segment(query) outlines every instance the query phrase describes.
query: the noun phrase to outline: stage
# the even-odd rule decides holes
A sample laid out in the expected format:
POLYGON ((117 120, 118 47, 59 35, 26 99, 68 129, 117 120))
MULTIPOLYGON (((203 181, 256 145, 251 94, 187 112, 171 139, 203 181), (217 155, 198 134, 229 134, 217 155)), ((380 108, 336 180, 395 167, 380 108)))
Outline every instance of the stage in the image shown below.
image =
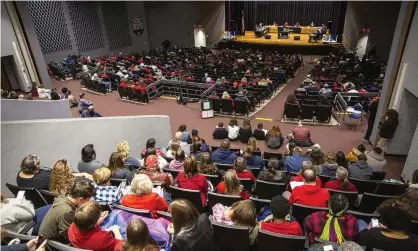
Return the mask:
POLYGON ((246 31, 244 36, 237 36, 236 40, 222 41, 219 44, 220 48, 266 48, 264 47, 273 48, 278 48, 287 52, 294 53, 299 53, 307 55, 325 55, 338 50, 344 48, 342 43, 324 43, 320 40, 317 42, 309 42, 309 34, 302 34, 290 33, 289 39, 278 39, 278 33, 266 33, 271 36, 270 40, 263 37, 256 37, 254 31, 246 31), (300 36, 300 40, 294 40, 294 36, 300 36))

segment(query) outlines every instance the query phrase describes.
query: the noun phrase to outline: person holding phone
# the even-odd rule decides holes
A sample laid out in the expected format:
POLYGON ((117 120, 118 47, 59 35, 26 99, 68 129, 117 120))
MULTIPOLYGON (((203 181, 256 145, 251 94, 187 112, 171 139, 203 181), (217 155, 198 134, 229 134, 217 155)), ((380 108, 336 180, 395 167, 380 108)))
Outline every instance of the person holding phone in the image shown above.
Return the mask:
MULTIPOLYGON (((47 240, 45 239, 41 236, 38 237, 31 240, 26 243, 18 244, 12 244, 1 246, 1 250, 4 251, 44 251, 46 250, 46 246, 47 240)), ((2 239, 5 234, 7 230, 4 228, 1 229, 1 233, 2 239)), ((16 239, 13 240, 18 240, 20 243, 20 240, 16 239)))
POLYGON ((360 233, 358 243, 363 246, 365 246, 369 249, 379 249, 389 251, 396 251, 400 250, 405 251, 412 251, 417 249, 418 245, 418 236, 414 234, 408 233, 412 223, 411 220, 411 215, 396 205, 385 207, 378 210, 380 217, 379 221, 374 218, 367 228, 360 233))

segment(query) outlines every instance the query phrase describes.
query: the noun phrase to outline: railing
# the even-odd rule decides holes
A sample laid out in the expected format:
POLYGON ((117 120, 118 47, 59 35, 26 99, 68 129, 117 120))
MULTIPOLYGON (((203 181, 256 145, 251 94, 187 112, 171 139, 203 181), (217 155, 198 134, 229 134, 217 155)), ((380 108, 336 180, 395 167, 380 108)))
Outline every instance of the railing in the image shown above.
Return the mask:
POLYGON ((353 102, 352 98, 357 98, 354 103, 365 103, 370 102, 370 98, 373 98, 379 96, 379 93, 356 93, 338 92, 335 97, 333 105, 335 117, 340 124, 344 121, 344 117, 347 110, 350 106, 350 101, 353 102), (349 103, 346 102, 348 101, 349 103))
POLYGON ((211 94, 215 87, 214 85, 202 83, 182 81, 172 80, 160 80, 148 86, 147 88, 148 100, 156 99, 164 95, 167 96, 171 96, 176 97, 181 96, 188 99, 200 100, 204 99, 211 94))

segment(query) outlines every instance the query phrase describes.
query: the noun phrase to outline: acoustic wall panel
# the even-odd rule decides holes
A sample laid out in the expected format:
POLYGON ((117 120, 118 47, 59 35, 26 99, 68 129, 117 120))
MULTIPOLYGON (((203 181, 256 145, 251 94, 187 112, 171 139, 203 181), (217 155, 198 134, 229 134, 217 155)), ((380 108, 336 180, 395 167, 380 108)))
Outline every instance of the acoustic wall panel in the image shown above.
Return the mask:
POLYGON ((130 32, 130 24, 128 18, 125 2, 102 2, 102 10, 107 36, 107 40, 110 50, 127 47, 132 45, 132 42, 130 32))
POLYGON ((96 2, 82 2, 69 1, 67 4, 71 22, 73 29, 77 47, 79 52, 84 52, 101 48, 104 48, 103 34, 102 33, 98 11, 97 4, 96 2))
POLYGON ((72 50, 72 47, 69 34, 67 25, 65 19, 63 10, 62 3, 58 1, 28 1, 29 12, 32 17, 33 22, 40 45, 43 54, 49 54, 57 52, 64 51, 72 50))

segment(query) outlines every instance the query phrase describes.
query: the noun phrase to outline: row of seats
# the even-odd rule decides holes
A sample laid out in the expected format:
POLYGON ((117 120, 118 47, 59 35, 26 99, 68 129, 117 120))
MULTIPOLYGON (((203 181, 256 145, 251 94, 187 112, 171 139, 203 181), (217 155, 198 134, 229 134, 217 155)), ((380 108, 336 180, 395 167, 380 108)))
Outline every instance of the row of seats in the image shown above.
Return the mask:
POLYGON ((129 100, 142 102, 144 103, 148 103, 148 95, 146 94, 142 94, 141 90, 135 89, 131 87, 124 87, 118 86, 118 92, 120 96, 121 100, 123 98, 128 98, 129 100))
POLYGON ((321 105, 301 104, 303 105, 286 103, 285 106, 283 115, 283 119, 297 119, 317 121, 329 123, 330 120, 332 115, 332 106, 325 105, 321 105))

